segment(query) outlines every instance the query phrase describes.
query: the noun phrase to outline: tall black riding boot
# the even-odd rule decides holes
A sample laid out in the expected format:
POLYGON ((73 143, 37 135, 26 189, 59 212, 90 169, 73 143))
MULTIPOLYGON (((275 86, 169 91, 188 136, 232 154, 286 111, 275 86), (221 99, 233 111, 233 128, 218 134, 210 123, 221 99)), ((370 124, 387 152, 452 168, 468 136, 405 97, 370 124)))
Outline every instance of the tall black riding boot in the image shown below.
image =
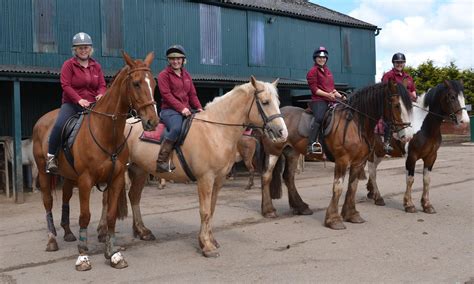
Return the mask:
POLYGON ((314 122, 312 126, 310 134, 308 138, 309 138, 308 148, 307 149, 307 153, 316 154, 320 154, 322 153, 322 149, 321 145, 318 141, 318 139, 320 128, 320 124, 316 122, 314 122))
POLYGON ((173 150, 174 144, 175 142, 172 141, 168 139, 164 139, 161 145, 160 151, 158 155, 157 166, 156 171, 160 173, 168 172, 172 172, 175 168, 175 167, 172 162, 169 158, 170 155, 173 150))

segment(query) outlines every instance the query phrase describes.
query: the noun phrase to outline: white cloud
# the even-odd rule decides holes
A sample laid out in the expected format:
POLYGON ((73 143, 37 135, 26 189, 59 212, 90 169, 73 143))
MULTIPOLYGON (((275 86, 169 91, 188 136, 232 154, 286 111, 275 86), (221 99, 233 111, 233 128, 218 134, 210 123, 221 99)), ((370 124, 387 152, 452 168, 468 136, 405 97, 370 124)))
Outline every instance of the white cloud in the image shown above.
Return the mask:
POLYGON ((429 59, 433 60, 434 64, 438 66, 446 66, 453 60, 458 67, 465 69, 474 67, 474 61, 473 57, 474 47, 473 37, 474 29, 473 21, 474 5, 471 0, 457 0, 445 1, 423 0, 385 1, 361 0, 359 7, 349 13, 349 15, 382 28, 380 35, 376 37, 377 57, 376 66, 377 70, 376 81, 380 80, 383 72, 391 69, 391 56, 396 52, 403 52, 407 57, 407 65, 416 66, 429 59))

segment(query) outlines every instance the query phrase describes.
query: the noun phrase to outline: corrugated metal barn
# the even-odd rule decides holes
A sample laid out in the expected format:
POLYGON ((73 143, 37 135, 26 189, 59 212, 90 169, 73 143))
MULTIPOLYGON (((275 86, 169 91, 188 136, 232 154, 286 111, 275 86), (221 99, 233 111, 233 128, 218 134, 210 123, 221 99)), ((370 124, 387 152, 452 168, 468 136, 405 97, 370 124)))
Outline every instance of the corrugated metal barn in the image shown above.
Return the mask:
POLYGON ((0 0, 0 136, 29 137, 37 119, 46 112, 60 106, 61 90, 59 83, 59 71, 63 62, 71 56, 71 40, 73 35, 81 31, 89 33, 94 41, 95 58, 101 63, 108 79, 124 64, 119 51, 124 50, 134 57, 143 58, 150 51, 155 51, 156 58, 152 67, 156 75, 166 64, 164 53, 170 44, 181 44, 186 48, 188 57, 187 67, 194 79, 200 100, 204 104, 230 89, 236 84, 246 82, 251 74, 266 82, 281 77, 279 88, 282 105, 297 104, 298 100, 309 94, 306 82, 306 74, 312 65, 312 51, 322 45, 329 49, 330 57, 328 64, 340 89, 358 88, 374 82, 375 72, 375 37, 379 29, 375 26, 304 0, 215 0, 201 1, 165 0, 0 0))

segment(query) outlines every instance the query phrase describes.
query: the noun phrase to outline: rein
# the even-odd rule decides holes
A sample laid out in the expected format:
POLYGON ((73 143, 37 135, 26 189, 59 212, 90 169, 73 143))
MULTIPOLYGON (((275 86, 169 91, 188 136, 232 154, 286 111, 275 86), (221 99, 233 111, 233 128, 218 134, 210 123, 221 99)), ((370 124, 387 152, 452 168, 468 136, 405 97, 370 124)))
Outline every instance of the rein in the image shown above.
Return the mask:
POLYGON ((247 113, 247 117, 250 117, 250 113, 253 107, 254 103, 255 102, 256 102, 257 108, 260 115, 263 121, 263 126, 259 127, 251 124, 244 124, 246 123, 241 124, 227 123, 212 121, 207 120, 193 117, 193 119, 201 121, 212 124, 227 126, 236 126, 246 128, 248 128, 266 130, 267 128, 267 124, 271 121, 279 117, 283 117, 284 116, 280 113, 281 114, 275 114, 268 117, 265 113, 258 97, 258 94, 264 91, 265 90, 257 90, 254 92, 254 96, 250 107, 247 113))
POLYGON ((428 113, 443 119, 444 120, 447 118, 449 118, 452 123, 456 123, 457 121, 457 119, 456 114, 461 111, 466 110, 466 107, 462 107, 457 110, 452 112, 448 115, 441 115, 437 113, 430 111, 424 108, 419 106, 416 104, 414 104, 414 106, 428 113))
MULTIPOLYGON (((147 106, 157 104, 153 99, 139 106, 134 110, 130 96, 128 96, 129 106, 129 113, 113 113, 113 114, 97 111, 93 109, 94 106, 90 108, 85 109, 91 113, 105 116, 111 119, 113 124, 112 130, 113 134, 113 141, 117 142, 116 122, 120 116, 125 118, 129 116, 137 117, 137 110, 147 106)), ((112 164, 112 168, 110 172, 109 176, 107 180, 107 186, 112 182, 113 175, 115 168, 116 161, 119 155, 125 147, 127 141, 131 133, 132 128, 130 128, 129 132, 122 143, 119 145, 115 144, 115 150, 111 153, 101 145, 95 136, 92 131, 91 124, 91 116, 89 116, 88 122, 88 126, 89 132, 92 138, 95 143, 106 155, 110 157, 112 164)), ((127 72, 127 77, 122 84, 128 81, 131 74, 137 71, 142 71, 151 72, 150 67, 138 67, 133 69, 132 69, 127 72)), ((126 88, 126 94, 129 94, 128 89, 130 84, 128 84, 126 88)), ((98 183, 97 186, 98 190, 102 192, 107 189, 101 190, 98 183)))

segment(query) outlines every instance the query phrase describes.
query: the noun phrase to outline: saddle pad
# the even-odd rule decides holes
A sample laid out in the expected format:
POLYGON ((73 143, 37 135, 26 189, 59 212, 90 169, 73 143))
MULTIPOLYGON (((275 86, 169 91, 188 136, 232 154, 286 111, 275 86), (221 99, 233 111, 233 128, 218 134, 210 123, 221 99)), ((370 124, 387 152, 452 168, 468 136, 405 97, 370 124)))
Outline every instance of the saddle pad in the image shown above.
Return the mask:
POLYGON ((139 138, 144 141, 145 141, 157 144, 161 144, 162 136, 166 128, 165 124, 163 123, 159 123, 157 127, 156 127, 154 131, 143 131, 143 132, 139 138))

